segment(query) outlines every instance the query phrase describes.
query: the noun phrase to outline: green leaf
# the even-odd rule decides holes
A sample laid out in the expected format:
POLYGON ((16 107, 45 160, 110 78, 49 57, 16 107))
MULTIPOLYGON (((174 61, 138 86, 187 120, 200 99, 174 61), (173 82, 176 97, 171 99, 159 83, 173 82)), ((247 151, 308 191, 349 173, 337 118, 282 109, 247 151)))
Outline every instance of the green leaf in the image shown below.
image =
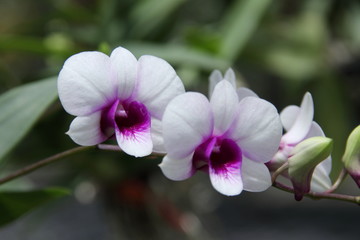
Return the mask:
POLYGON ((37 207, 38 207, 48 202, 59 198, 64 196, 69 195, 70 192, 66 189, 62 188, 48 188, 48 189, 19 192, 13 191, 0 192, 0 227, 11 222, 37 207))
POLYGON ((25 135, 49 105, 54 101, 57 96, 56 82, 55 77, 54 77, 24 85, 10 90, 0 96, 0 141, 0 160, 25 136, 25 135))
POLYGON ((162 45, 139 43, 130 43, 125 45, 134 55, 138 57, 142 55, 148 54, 163 58, 168 61, 172 64, 183 65, 183 64, 201 68, 202 69, 211 71, 215 69, 225 70, 231 65, 228 61, 211 54, 199 51, 198 50, 180 45, 170 44, 172 45, 162 45))
POLYGON ((220 55, 232 61, 237 57, 244 47, 250 38, 257 28, 259 22, 266 9, 272 1, 270 0, 239 0, 230 8, 230 12, 226 16, 225 20, 222 24, 222 33, 223 39, 219 52, 220 55))

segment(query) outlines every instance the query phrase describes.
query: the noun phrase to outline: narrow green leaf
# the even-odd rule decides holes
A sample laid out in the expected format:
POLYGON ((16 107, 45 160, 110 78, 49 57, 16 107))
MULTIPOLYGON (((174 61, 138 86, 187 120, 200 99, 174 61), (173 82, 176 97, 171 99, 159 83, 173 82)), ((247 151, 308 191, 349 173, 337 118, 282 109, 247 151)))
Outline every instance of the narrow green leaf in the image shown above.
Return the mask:
POLYGON ((38 207, 48 202, 70 194, 67 189, 59 188, 48 188, 48 189, 18 192, 16 191, 12 191, 0 192, 0 227, 11 222, 37 207, 38 207))
POLYGON ((145 54, 153 55, 164 59, 168 61, 172 64, 184 65, 191 65, 202 69, 211 71, 215 69, 225 70, 231 65, 228 61, 213 55, 180 45, 159 45, 153 44, 133 43, 124 45, 138 57, 145 54))
POLYGON ((256 29, 261 17, 264 13, 266 9, 270 4, 272 0, 237 0, 234 6, 230 8, 230 12, 226 16, 225 20, 222 25, 222 31, 223 41, 220 47, 220 55, 232 61, 239 55, 241 51, 248 41, 256 29))
POLYGON ((0 159, 2 159, 25 135, 45 110, 55 99, 57 95, 56 81, 54 77, 24 85, 10 90, 0 96, 0 159))
POLYGON ((150 33, 160 26, 160 25, 164 23, 167 18, 182 4, 187 0, 146 0, 144 1, 139 1, 136 5, 136 7, 132 10, 130 14, 130 18, 133 24, 132 34, 137 37, 143 37, 150 33))

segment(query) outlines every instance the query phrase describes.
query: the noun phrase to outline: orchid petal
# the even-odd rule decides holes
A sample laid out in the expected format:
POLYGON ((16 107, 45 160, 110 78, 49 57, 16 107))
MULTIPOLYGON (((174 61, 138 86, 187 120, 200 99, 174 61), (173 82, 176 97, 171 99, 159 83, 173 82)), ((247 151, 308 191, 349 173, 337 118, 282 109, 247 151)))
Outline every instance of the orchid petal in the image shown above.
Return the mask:
POLYGON ((101 118, 101 112, 99 111, 87 116, 77 117, 73 120, 67 133, 74 142, 80 145, 85 146, 90 146, 98 144, 104 141, 109 138, 112 134, 106 136, 101 130, 100 124, 101 118))
POLYGON ((83 52, 68 58, 59 74, 58 81, 58 87, 59 97, 64 108, 70 114, 77 116, 82 116, 90 114, 97 111, 113 100, 116 96, 113 82, 111 81, 110 70, 110 61, 108 56, 99 52, 83 52))
POLYGON ((243 183, 241 174, 240 164, 236 166, 235 165, 227 166, 226 165, 226 170, 223 172, 219 172, 214 169, 210 166, 209 167, 209 173, 211 182, 213 186, 216 190, 222 194, 229 196, 232 196, 237 195, 241 193, 243 189, 243 183))
POLYGON ((313 119, 314 112, 313 101, 310 93, 307 92, 304 96, 301 104, 300 111, 297 117, 295 122, 291 128, 283 137, 283 141, 284 141, 289 144, 295 144, 299 142, 304 139, 308 132, 309 132, 313 119))
POLYGON ((243 87, 237 89, 237 93, 239 100, 239 102, 246 97, 258 97, 258 95, 251 90, 247 88, 243 87))
POLYGON ((271 180, 271 176, 269 171, 265 164, 256 162, 246 158, 243 158, 242 165, 242 175, 244 190, 254 192, 259 192, 264 191, 270 187, 272 185, 271 180))
POLYGON ((213 70, 209 78, 209 98, 211 97, 215 87, 217 83, 219 83, 222 79, 223 81, 223 77, 220 71, 218 70, 213 70))
POLYGON ((137 70, 137 60, 131 52, 124 48, 118 47, 112 52, 110 56, 111 66, 112 74, 113 72, 115 78, 114 81, 118 91, 117 96, 120 100, 124 100, 130 97, 134 90, 136 84, 137 70))
POLYGON ((184 180, 190 177, 194 174, 195 170, 193 169, 192 162, 192 154, 189 155, 184 158, 180 159, 174 159, 170 157, 167 154, 163 159, 163 160, 159 166, 166 177, 172 180, 179 181, 184 180))
POLYGON ((213 126, 214 126, 212 113, 209 101, 207 99, 204 95, 192 92, 187 92, 173 99, 167 107, 162 120, 163 122, 163 133, 165 148, 167 150, 169 157, 179 159, 184 158, 194 152, 197 146, 199 145, 212 134, 213 126))
POLYGON ((153 145, 150 132, 150 128, 147 129, 140 132, 135 132, 131 135, 123 134, 116 125, 115 129, 116 137, 119 147, 126 153, 133 156, 138 157, 142 157, 150 155, 152 152, 153 145))
POLYGON ((281 111, 280 115, 281 121, 283 126, 286 131, 289 131, 294 124, 300 112, 300 107, 293 105, 291 105, 286 107, 281 111))
POLYGON ((311 180, 310 187, 311 191, 318 192, 324 192, 330 189, 332 185, 331 178, 330 180, 329 174, 325 168, 322 164, 324 162, 322 162, 318 165, 317 165, 313 173, 311 180))
POLYGON ((224 79, 230 82, 232 86, 236 89, 236 77, 234 72, 232 68, 229 68, 226 72, 224 76, 224 79))
POLYGON ((238 98, 235 89, 227 80, 223 80, 217 84, 214 89, 210 102, 213 112, 214 116, 215 134, 221 135, 228 129, 232 121, 233 121, 236 107, 238 103, 238 98))
POLYGON ((237 142, 245 156, 250 159, 262 163, 270 161, 277 151, 279 147, 280 141, 282 134, 282 128, 279 116, 275 107, 270 103, 262 99, 253 97, 246 97, 237 106, 235 119, 227 133, 229 137, 237 142))
POLYGON ((162 123, 159 119, 153 118, 151 120, 151 134, 153 145, 153 152, 160 153, 166 153, 165 147, 164 145, 164 141, 162 133, 162 123))
POLYGON ((142 56, 138 62, 138 80, 136 92, 136 99, 144 104, 147 108, 151 114, 151 116, 161 119, 166 106, 174 97, 185 92, 184 86, 180 79, 176 74, 175 70, 165 60, 152 56, 142 56))

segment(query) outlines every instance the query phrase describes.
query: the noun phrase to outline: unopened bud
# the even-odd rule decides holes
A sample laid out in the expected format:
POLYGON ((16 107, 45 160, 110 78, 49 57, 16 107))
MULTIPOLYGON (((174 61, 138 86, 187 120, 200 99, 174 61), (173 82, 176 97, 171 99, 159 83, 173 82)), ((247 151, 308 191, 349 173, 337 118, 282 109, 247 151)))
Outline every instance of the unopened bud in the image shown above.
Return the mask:
POLYGON ((344 164, 346 169, 351 176, 359 187, 360 189, 360 125, 359 125, 352 131, 348 138, 344 155, 343 156, 342 160, 344 164))
POLYGON ((295 196, 295 200, 301 200, 304 194, 308 193, 310 190, 310 185, 312 176, 315 168, 318 164, 324 160, 330 155, 332 148, 332 139, 324 137, 313 137, 305 140, 296 145, 292 151, 289 160, 289 171, 288 169, 289 176, 294 188, 295 196))

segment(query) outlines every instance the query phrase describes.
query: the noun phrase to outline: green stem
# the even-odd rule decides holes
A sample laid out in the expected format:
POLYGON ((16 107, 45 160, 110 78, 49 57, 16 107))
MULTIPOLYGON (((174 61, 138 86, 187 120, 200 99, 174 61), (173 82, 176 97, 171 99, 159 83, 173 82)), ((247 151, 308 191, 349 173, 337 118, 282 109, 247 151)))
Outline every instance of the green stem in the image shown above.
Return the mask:
POLYGON ((279 175, 283 172, 289 168, 289 162, 287 161, 282 165, 273 173, 271 177, 272 183, 274 183, 279 175))
MULTIPOLYGON (((353 196, 340 194, 332 193, 328 193, 326 192, 324 193, 310 192, 304 195, 305 196, 314 199, 329 199, 342 201, 355 203, 359 205, 360 205, 360 196, 353 196)), ((290 187, 285 185, 278 182, 274 182, 273 185, 274 187, 279 189, 290 193, 294 193, 294 192, 293 188, 290 187)))
POLYGON ((72 149, 59 153, 47 158, 41 160, 35 163, 25 167, 5 177, 0 179, 0 185, 27 174, 42 167, 46 166, 59 160, 70 155, 87 150, 87 149, 94 148, 94 146, 83 146, 79 147, 73 148, 72 149))
POLYGON ((332 186, 328 191, 325 192, 327 193, 331 193, 337 189, 343 181, 347 175, 347 172, 345 168, 343 168, 334 184, 332 186))
POLYGON ((111 151, 122 152, 122 151, 118 145, 102 144, 98 144, 97 147, 98 149, 107 151, 111 151))

